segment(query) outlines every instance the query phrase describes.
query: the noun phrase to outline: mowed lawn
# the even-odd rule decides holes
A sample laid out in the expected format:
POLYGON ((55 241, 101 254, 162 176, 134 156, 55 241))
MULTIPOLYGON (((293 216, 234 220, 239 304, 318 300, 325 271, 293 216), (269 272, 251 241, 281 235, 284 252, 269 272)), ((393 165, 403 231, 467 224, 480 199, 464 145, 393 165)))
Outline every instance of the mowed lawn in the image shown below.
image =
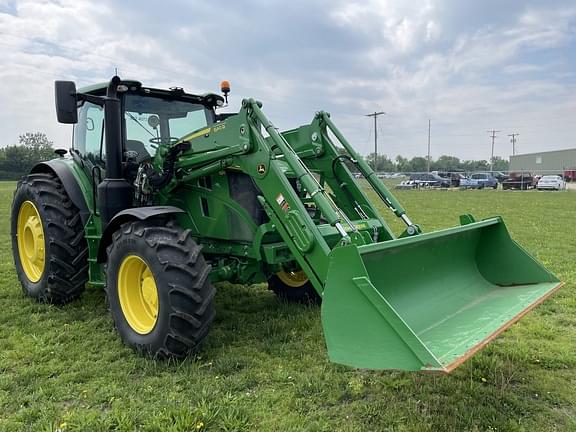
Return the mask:
POLYGON ((0 182, 0 431, 198 431, 203 430, 248 431, 575 431, 576 423, 576 192, 446 191, 400 191, 396 193, 414 221, 428 231, 457 225, 460 213, 471 213, 480 218, 502 214, 514 238, 567 283, 560 291, 448 376, 357 370, 328 363, 322 334, 319 308, 282 304, 263 286, 220 285, 216 299, 217 317, 202 353, 181 363, 157 362, 140 357, 122 345, 113 328, 102 291, 89 287, 81 299, 63 307, 39 304, 23 296, 13 268, 8 216, 15 182, 0 182))

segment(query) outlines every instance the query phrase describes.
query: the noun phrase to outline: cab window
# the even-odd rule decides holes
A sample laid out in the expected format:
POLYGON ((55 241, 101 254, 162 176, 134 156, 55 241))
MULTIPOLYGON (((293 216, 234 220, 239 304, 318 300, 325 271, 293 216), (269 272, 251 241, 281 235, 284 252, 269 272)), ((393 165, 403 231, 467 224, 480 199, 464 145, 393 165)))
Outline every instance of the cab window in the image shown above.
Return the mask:
POLYGON ((149 95, 144 96, 135 94, 128 94, 125 99, 124 106, 124 123, 126 146, 126 150, 138 153, 137 160, 141 161, 154 156, 158 143, 166 143, 178 139, 191 132, 212 123, 212 114, 204 105, 183 100, 170 99, 149 95))
POLYGON ((169 118, 168 122, 169 124, 170 135, 174 137, 180 138, 196 130, 207 126, 206 114, 204 109, 200 109, 187 112, 185 117, 179 118, 169 118))
POLYGON ((95 163, 100 163, 104 161, 103 147, 104 143, 104 111, 102 107, 85 101, 78 111, 78 122, 75 126, 74 131, 74 142, 73 147, 84 157, 95 163))

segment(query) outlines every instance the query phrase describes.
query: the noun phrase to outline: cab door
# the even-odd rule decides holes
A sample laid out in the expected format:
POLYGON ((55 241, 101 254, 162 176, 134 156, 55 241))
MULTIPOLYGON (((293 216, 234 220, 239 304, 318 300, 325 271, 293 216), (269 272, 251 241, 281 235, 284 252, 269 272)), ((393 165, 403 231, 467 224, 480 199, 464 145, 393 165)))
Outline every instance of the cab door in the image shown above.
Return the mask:
MULTIPOLYGON (((104 110, 101 106, 85 101, 84 100, 78 108, 78 123, 74 126, 73 139, 73 148, 72 155, 77 161, 86 173, 87 177, 91 179, 93 191, 93 203, 96 203, 97 186, 105 176, 105 153, 104 110)), ((95 204, 93 208, 98 208, 95 204)))

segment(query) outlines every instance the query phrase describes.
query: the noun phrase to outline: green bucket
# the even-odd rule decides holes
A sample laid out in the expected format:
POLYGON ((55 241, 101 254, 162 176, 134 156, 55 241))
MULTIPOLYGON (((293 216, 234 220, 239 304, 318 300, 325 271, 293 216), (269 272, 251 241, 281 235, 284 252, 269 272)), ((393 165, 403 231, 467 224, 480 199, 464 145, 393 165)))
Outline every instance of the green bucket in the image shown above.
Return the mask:
POLYGON ((359 368, 450 372, 561 286, 561 282, 514 241, 499 217, 449 229, 360 247, 352 245, 335 248, 330 254, 329 269, 322 301, 322 321, 329 356, 332 361, 359 368))

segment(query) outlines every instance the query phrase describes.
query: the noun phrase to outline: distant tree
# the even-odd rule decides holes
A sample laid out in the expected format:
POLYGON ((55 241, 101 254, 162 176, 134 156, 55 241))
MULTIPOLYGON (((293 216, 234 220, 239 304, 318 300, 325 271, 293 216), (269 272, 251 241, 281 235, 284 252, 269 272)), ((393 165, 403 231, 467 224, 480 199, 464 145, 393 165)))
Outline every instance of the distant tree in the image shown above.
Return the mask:
MULTIPOLYGON (((428 162, 426 157, 414 157, 410 160, 400 155, 396 156, 394 161, 390 160, 386 155, 378 155, 376 162, 377 172, 391 172, 395 171, 402 172, 426 172, 428 168, 428 162)), ((468 172, 481 171, 487 171, 491 168, 489 162, 485 160, 461 160, 457 157, 449 155, 442 155, 436 160, 431 159, 430 164, 431 171, 464 171, 468 172)), ((508 161, 504 160, 500 157, 494 157, 494 171, 506 171, 510 168, 508 161)), ((372 167, 374 166, 374 152, 364 157, 368 164, 372 167)))
POLYGON ((488 171, 490 166, 487 160, 467 160, 462 163, 462 167, 465 171, 469 172, 478 171, 488 171))
POLYGON ((409 165, 410 168, 409 171, 414 172, 423 172, 427 171, 427 158, 423 157, 414 157, 410 160, 409 165))
POLYGON ((2 149, 2 170, 12 172, 24 172, 30 164, 29 150, 26 147, 13 145, 2 149))
POLYGON ((35 162, 52 158, 54 156, 53 149, 53 142, 49 140, 45 133, 41 132, 28 132, 19 136, 19 144, 24 147, 29 151, 28 155, 30 159, 35 162))
POLYGON ((399 172, 405 172, 410 171, 409 160, 401 155, 397 155, 395 159, 396 163, 396 167, 399 172))
POLYGON ((509 169, 509 162, 498 156, 493 157, 493 170, 496 171, 508 171, 509 169))
POLYGON ((394 172, 397 170, 396 165, 391 159, 386 156, 383 156, 380 162, 382 167, 382 171, 389 172, 394 172))
POLYGON ((47 137, 45 133, 39 132, 32 133, 28 132, 18 137, 18 145, 13 145, 0 149, 0 179, 16 179, 24 175, 37 163, 54 157, 52 142, 47 137))
POLYGON ((434 170, 443 171, 452 171, 456 170, 461 169, 461 162, 459 158, 453 156, 445 155, 441 155, 435 162, 430 164, 432 165, 434 170))
MULTIPOLYGON (((386 155, 378 155, 376 159, 376 167, 375 172, 391 172, 396 171, 396 166, 393 161, 389 159, 386 155)), ((374 169, 374 160, 375 154, 371 153, 365 158, 368 164, 374 169)))

